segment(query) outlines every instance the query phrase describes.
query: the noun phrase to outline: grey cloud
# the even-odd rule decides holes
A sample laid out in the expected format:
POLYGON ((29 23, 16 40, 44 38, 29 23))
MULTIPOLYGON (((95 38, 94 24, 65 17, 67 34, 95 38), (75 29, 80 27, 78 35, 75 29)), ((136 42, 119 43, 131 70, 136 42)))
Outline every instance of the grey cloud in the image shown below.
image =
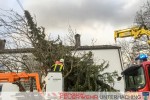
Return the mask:
POLYGON ((65 0, 61 1, 55 0, 44 0, 46 1, 40 0, 28 0, 24 2, 25 4, 25 8, 30 9, 28 10, 32 12, 30 13, 36 14, 38 22, 40 22, 41 25, 48 27, 54 28, 58 28, 64 26, 68 24, 68 20, 70 23, 71 24, 76 24, 78 27, 86 25, 91 25, 91 27, 94 22, 105 23, 109 23, 114 26, 124 25, 129 23, 129 22, 134 19, 131 19, 134 15, 138 9, 135 7, 130 8, 126 9, 129 11, 125 11, 124 8, 126 6, 126 2, 122 0, 65 0))

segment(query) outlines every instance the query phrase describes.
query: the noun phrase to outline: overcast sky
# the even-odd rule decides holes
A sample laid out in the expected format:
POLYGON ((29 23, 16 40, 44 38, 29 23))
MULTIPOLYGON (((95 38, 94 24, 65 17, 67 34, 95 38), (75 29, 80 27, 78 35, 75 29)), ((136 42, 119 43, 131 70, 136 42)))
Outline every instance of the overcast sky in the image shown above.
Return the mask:
MULTIPOLYGON (((113 35, 115 30, 129 27, 133 25, 134 19, 136 13, 144 3, 145 0, 20 0, 24 8, 25 9, 30 11, 32 15, 36 15, 36 18, 39 26, 43 26, 46 28, 46 32, 51 34, 51 36, 55 38, 59 34, 62 38, 66 38, 66 34, 68 34, 68 27, 70 24, 71 28, 81 35, 81 44, 84 45, 91 45, 91 40, 93 39, 97 41, 95 44, 97 45, 106 44, 110 44, 114 43, 114 39, 113 35)), ((23 12, 19 6, 17 2, 17 0, 0 0, 0 8, 5 9, 13 9, 17 11, 22 14, 23 12)))

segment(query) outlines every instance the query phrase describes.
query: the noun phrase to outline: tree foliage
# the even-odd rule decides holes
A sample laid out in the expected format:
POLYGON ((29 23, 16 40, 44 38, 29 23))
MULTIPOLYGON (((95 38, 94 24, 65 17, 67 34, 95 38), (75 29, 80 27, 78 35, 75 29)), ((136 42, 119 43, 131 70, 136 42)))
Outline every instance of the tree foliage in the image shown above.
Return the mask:
MULTIPOLYGON (((114 83, 114 78, 118 77, 117 72, 110 73, 106 72, 103 71, 109 67, 109 63, 105 61, 100 65, 95 65, 92 58, 92 52, 89 52, 85 54, 84 55, 81 59, 81 57, 77 58, 74 57, 74 63, 78 62, 71 73, 65 79, 65 90, 68 91, 68 90, 71 91, 115 91, 115 88, 114 90, 113 86, 114 85, 110 86, 111 83, 114 83)), ((68 68, 69 62, 68 64, 67 62, 66 71, 68 68)))
POLYGON ((136 14, 135 19, 135 23, 140 26, 141 25, 146 25, 146 27, 150 29, 150 2, 149 1, 145 2, 145 3, 141 8, 136 14))
MULTIPOLYGON (((39 56, 39 50, 41 50, 44 55, 47 55, 47 57, 42 63, 45 64, 45 61, 45 60, 49 59, 48 62, 49 62, 54 59, 54 57, 49 55, 55 55, 58 60, 60 56, 61 57, 65 58, 65 66, 63 74, 65 82, 65 90, 68 91, 68 90, 75 91, 90 91, 107 90, 115 90, 105 83, 109 82, 107 83, 113 83, 114 81, 113 76, 117 76, 117 74, 116 72, 112 73, 106 73, 100 74, 100 72, 103 72, 105 68, 106 68, 109 66, 105 61, 100 65, 96 65, 92 64, 94 63, 92 59, 92 52, 90 52, 86 54, 84 54, 82 58, 78 57, 72 56, 71 49, 70 51, 69 47, 66 47, 60 44, 53 44, 53 42, 49 42, 45 40, 44 30, 45 29, 37 27, 31 19, 32 19, 28 11, 25 11, 25 15, 27 19, 30 30, 31 30, 29 34, 32 36, 31 39, 35 39, 32 43, 34 48, 37 48, 38 51, 36 51, 38 55, 34 54, 37 58, 37 59, 41 59, 41 56, 39 56), (100 84, 105 86, 104 88, 100 86, 100 84), (48 58, 49 56, 50 58, 50 59, 48 58), (42 32, 41 30, 42 29, 42 32), (64 52, 61 52, 62 51, 64 52)), ((50 64, 46 66, 52 66, 50 64)), ((38 60, 41 61, 43 60, 38 60)))
MULTIPOLYGON (((132 40, 134 39, 123 40, 123 39, 120 41, 118 41, 118 45, 121 46, 122 53, 123 57, 123 61, 125 68, 128 64, 132 64, 135 60, 135 59, 138 55, 140 51, 144 51, 143 52, 148 54, 149 55, 150 55, 149 52, 150 51, 149 44, 147 42, 150 38, 149 36, 144 35, 139 38, 132 40)), ((148 0, 141 8, 138 12, 137 10, 137 13, 136 13, 134 21, 135 25, 139 27, 140 30, 141 26, 147 26, 144 28, 150 29, 150 3, 148 0)))
MULTIPOLYGON (((34 56, 34 60, 40 63, 41 67, 35 67, 40 69, 38 70, 42 70, 42 74, 46 73, 47 74, 50 68, 55 62, 55 61, 61 59, 59 58, 64 58, 65 60, 63 75, 65 82, 64 87, 65 85, 65 91, 116 91, 113 87, 114 80, 117 76, 117 72, 115 72, 109 73, 104 71, 109 67, 109 63, 105 61, 100 65, 95 65, 93 60, 93 56, 92 52, 89 52, 84 54, 79 57, 78 57, 74 54, 77 52, 77 48, 70 46, 66 46, 61 43, 63 42, 57 42, 62 40, 58 36, 58 39, 54 40, 46 40, 46 35, 44 27, 38 27, 36 23, 33 19, 33 18, 28 11, 24 11, 25 17, 23 17, 20 15, 12 11, 10 11, 14 13, 13 17, 9 17, 9 15, 6 15, 10 18, 12 22, 15 20, 15 21, 17 22, 9 25, 5 19, 6 18, 1 18, 0 22, 4 27, 7 31, 6 33, 9 32, 9 36, 12 36, 10 30, 8 29, 12 29, 16 35, 25 36, 23 37, 27 39, 23 39, 23 40, 27 40, 30 45, 30 46, 35 50, 31 52, 34 56), (16 17, 19 19, 21 20, 16 20, 14 16, 18 16, 16 17), (21 25, 19 26, 17 28, 17 25, 21 25), (16 24, 19 23, 21 24, 16 24)), ((27 71, 29 72, 33 72, 33 70, 30 70, 30 65, 26 67, 31 71, 27 71)), ((18 58, 17 62, 21 62, 18 58)), ((21 63, 26 64, 26 61, 21 63)))

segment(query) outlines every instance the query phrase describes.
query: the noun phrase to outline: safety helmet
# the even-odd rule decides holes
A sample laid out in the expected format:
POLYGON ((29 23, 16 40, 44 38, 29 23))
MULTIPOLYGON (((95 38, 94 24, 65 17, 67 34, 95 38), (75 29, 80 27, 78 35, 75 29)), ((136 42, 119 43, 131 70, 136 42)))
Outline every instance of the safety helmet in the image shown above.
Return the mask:
POLYGON ((63 64, 64 60, 65 59, 60 59, 60 63, 61 61, 63 64))
POLYGON ((147 54, 140 54, 139 57, 140 60, 147 59, 148 58, 147 54))

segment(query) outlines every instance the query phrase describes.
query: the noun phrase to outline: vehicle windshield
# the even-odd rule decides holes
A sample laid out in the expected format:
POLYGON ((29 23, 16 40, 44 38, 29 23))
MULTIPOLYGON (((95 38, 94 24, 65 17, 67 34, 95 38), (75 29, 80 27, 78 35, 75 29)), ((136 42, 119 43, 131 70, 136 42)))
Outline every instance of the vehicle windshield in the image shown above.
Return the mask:
POLYGON ((126 87, 126 91, 132 90, 135 91, 140 88, 144 87, 145 83, 145 81, 144 72, 142 67, 137 67, 133 69, 128 71, 125 75, 125 81, 126 87))
POLYGON ((0 85, 0 92, 2 92, 2 85, 0 85))

